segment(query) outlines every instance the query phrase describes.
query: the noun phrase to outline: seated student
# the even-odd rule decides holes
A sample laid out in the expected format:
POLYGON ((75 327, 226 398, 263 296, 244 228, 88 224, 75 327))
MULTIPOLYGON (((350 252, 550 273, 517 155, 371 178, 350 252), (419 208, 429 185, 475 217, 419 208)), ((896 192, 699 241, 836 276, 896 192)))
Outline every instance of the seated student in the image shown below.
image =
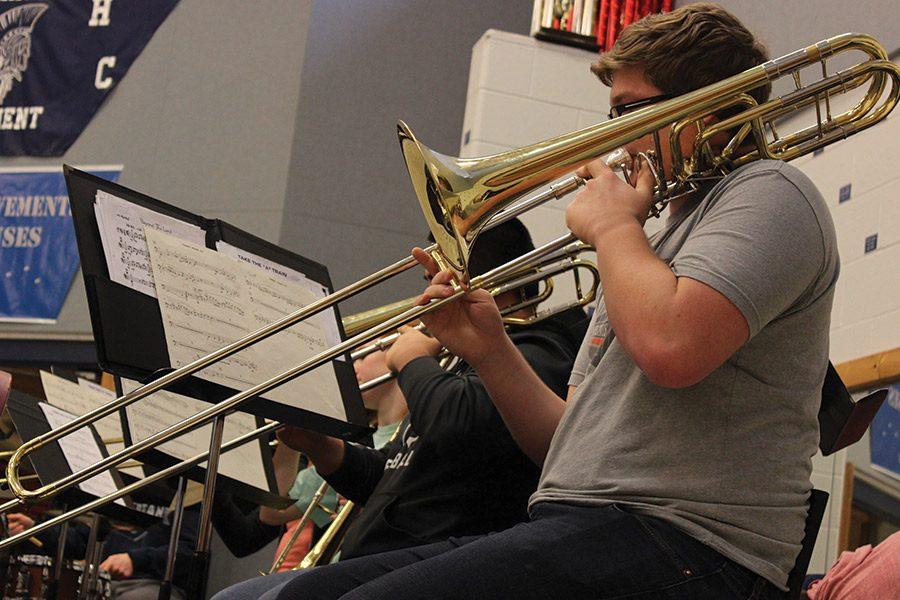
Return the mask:
MULTIPOLYGON (((308 455, 319 472, 340 494, 365 507, 345 536, 340 562, 308 571, 337 569, 344 577, 355 578, 354 568, 359 557, 402 548, 411 549, 434 541, 498 530, 526 519, 525 505, 536 484, 539 468, 517 447, 492 404, 480 379, 464 361, 446 371, 438 364, 439 343, 416 330, 407 330, 387 352, 386 361, 399 373, 398 380, 409 409, 396 438, 379 452, 293 427, 282 434, 282 440, 308 455)), ((510 336, 521 355, 549 387, 562 393, 586 321, 582 311, 575 309, 533 325, 511 328, 510 336)), ((472 273, 482 273, 534 248, 527 231, 517 219, 481 234, 473 249, 472 273)), ((286 584, 305 575, 294 571, 269 582, 253 580, 225 590, 215 599, 272 598, 286 584)), ((520 303, 523 295, 515 290, 495 298, 498 308, 520 303)))
MULTIPOLYGON (((290 487, 289 496, 298 500, 295 504, 283 510, 261 507, 259 514, 260 521, 269 525, 288 525, 287 529, 276 552, 276 557, 280 556, 285 545, 289 543, 294 531, 291 523, 295 526, 323 482, 313 465, 298 471, 300 454, 282 442, 276 449, 273 459, 279 489, 290 487)), ((379 449, 388 442, 407 410, 405 401, 395 380, 391 380, 366 391, 362 395, 365 407, 374 413, 374 423, 377 427, 373 436, 374 448, 379 449)), ((316 508, 311 515, 311 522, 307 523, 304 530, 296 540, 278 571, 288 571, 297 565, 311 547, 313 527, 325 528, 333 516, 321 508, 316 508)), ((354 362, 357 379, 361 385, 388 372, 383 352, 376 352, 354 362)), ((337 495, 330 486, 319 504, 334 511, 338 509, 337 495)))
MULTIPOLYGON (((163 520, 143 530, 129 531, 112 528, 104 538, 100 568, 107 571, 111 578, 112 600, 157 600, 160 584, 165 575, 171 530, 171 513, 167 513, 163 520)), ((196 545, 199 522, 198 510, 185 510, 182 521, 171 593, 171 599, 180 600, 185 599, 184 588, 188 581, 190 560, 196 545)), ((86 525, 76 523, 70 526, 66 535, 65 556, 72 559, 82 559, 86 553, 90 530, 86 525)), ((12 536, 34 526, 34 520, 23 513, 8 514, 9 531, 12 536)), ((54 527, 36 535, 44 544, 42 552, 55 557, 60 527, 54 527)))
MULTIPOLYGON (((237 557, 249 556, 262 548, 282 534, 283 526, 296 521, 304 512, 323 481, 311 466, 298 470, 300 454, 281 442, 274 451, 273 460, 279 493, 296 500, 295 504, 282 510, 256 506, 248 513, 241 509, 229 494, 217 490, 212 517, 213 524, 229 551, 237 557)), ((373 436, 375 447, 380 448, 388 441, 406 411, 406 403, 395 381, 390 381, 362 393, 367 410, 374 412, 377 429, 373 436)), ((330 523, 331 516, 320 507, 313 512, 312 520, 294 543, 286 559, 278 570, 287 572, 305 556, 312 543, 313 525, 322 529, 330 523)), ((378 352, 356 361, 354 367, 358 382, 362 384, 388 372, 383 353, 378 352)), ((330 487, 323 500, 324 505, 333 510, 337 508, 337 496, 330 487)), ((284 532, 275 555, 276 559, 292 536, 293 529, 289 527, 284 532)))

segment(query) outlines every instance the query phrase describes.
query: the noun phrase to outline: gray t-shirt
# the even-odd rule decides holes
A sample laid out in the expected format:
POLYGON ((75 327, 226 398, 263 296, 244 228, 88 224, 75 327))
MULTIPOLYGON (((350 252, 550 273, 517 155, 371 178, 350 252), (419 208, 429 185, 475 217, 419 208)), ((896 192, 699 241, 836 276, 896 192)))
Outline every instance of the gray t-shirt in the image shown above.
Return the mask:
POLYGON ((823 198, 806 176, 785 163, 766 160, 741 167, 715 185, 703 199, 671 216, 663 229, 651 238, 651 245, 677 276, 693 278, 721 292, 741 311, 749 324, 750 338, 735 354, 698 384, 677 390, 656 386, 643 375, 611 331, 601 294, 569 382, 576 390, 555 433, 532 504, 543 501, 588 505, 616 504, 666 521, 783 588, 801 544, 810 485, 811 461, 818 444, 817 414, 828 355, 828 332, 833 295, 839 267, 834 228, 823 198))

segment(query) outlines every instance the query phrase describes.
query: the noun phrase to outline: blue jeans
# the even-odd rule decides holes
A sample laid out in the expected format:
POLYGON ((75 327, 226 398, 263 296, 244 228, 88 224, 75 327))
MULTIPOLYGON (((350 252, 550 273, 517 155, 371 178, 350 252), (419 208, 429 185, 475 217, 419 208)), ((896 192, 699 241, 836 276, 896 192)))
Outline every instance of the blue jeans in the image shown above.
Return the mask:
POLYGON ((301 571, 287 571, 258 577, 230 586, 218 592, 211 600, 275 600, 279 592, 285 584, 302 573, 301 571))
POLYGON ((544 502, 534 506, 532 520, 497 534, 451 539, 444 542, 352 559, 305 572, 283 585, 277 600, 320 600, 483 599, 548 600, 608 599, 773 600, 785 597, 774 585, 658 519, 632 514, 614 505, 591 508, 544 502))

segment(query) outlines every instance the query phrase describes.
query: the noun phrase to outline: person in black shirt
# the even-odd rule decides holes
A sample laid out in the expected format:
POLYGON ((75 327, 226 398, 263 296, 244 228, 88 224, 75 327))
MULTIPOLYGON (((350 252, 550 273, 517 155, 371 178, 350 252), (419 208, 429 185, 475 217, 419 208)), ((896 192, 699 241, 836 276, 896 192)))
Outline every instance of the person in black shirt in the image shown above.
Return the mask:
MULTIPOLYGON (((335 581, 349 588, 395 567, 395 562, 381 560, 385 553, 402 561, 419 546, 458 536, 482 534, 508 527, 527 519, 526 504, 537 483, 540 469, 521 452, 507 430, 476 373, 462 361, 446 372, 436 359, 441 347, 433 338, 408 328, 385 356, 388 366, 398 371, 398 381, 409 408, 394 440, 378 451, 297 428, 287 428, 279 433, 280 440, 308 455, 326 481, 348 499, 365 507, 346 534, 339 562, 304 572, 286 574, 271 582, 250 581, 225 590, 215 600, 246 598, 302 597, 307 585, 318 585, 321 580, 335 581)), ((510 335, 525 358, 551 388, 563 393, 572 364, 587 323, 583 312, 575 309, 533 325, 511 329, 510 335)), ((481 234, 474 247, 469 271, 480 274, 533 248, 528 231, 516 219, 481 234)), ((516 290, 495 298, 500 309, 520 302, 523 294, 516 290)), ((522 293, 534 294, 535 288, 522 293)))

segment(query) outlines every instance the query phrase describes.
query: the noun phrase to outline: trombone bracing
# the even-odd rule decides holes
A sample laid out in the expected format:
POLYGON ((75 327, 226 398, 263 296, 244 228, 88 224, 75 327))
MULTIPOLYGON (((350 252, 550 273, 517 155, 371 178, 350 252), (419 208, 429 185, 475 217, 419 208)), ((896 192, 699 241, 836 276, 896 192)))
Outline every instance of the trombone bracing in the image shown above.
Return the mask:
MULTIPOLYGON (((569 233, 481 276, 468 279, 467 260, 478 233, 576 189, 583 181, 576 176, 562 180, 541 193, 522 201, 520 195, 558 178, 593 159, 649 135, 656 148, 645 155, 655 176, 654 213, 671 199, 690 192, 699 180, 722 176, 734 167, 762 158, 790 160, 870 127, 887 116, 900 98, 900 67, 888 60, 883 47, 871 35, 847 33, 830 38, 765 63, 717 83, 603 123, 513 151, 480 158, 463 159, 444 156, 422 145, 404 123, 398 124, 398 135, 416 194, 436 243, 427 250, 458 276, 453 295, 413 307, 355 335, 275 377, 236 394, 82 470, 31 491, 19 482, 18 467, 29 453, 309 317, 416 265, 411 255, 214 352, 177 369, 53 431, 24 443, 11 458, 6 473, 15 499, 0 506, 2 512, 32 500, 47 498, 206 422, 236 410, 240 404, 344 354, 353 351, 466 294, 468 290, 494 286, 503 277, 547 264, 548 257, 558 257, 561 251, 573 256, 583 249, 569 233), (776 134, 774 122, 798 109, 815 106, 817 123, 786 136, 776 134), (786 76, 792 77, 795 90, 759 105, 748 92, 786 76), (868 59, 830 75, 825 60, 838 53, 854 50, 864 53, 868 59), (863 100, 843 113, 832 115, 831 98, 867 85, 863 100), (659 131, 669 127, 673 165, 669 174, 662 161, 659 131), (821 63, 822 78, 803 86, 801 69, 821 63), (681 155, 679 137, 696 129, 692 155, 681 155), (726 109, 739 112, 712 126, 705 126, 702 118, 726 109), (724 133, 731 139, 721 151, 714 151, 709 140, 724 133)), ((207 452, 153 475, 145 481, 157 481, 205 460, 207 452)), ((81 513, 138 489, 138 482, 77 509, 81 513)), ((223 445, 229 448, 274 430, 279 424, 271 424, 223 445)), ((22 541, 17 535, 0 543, 0 548, 22 541)))

